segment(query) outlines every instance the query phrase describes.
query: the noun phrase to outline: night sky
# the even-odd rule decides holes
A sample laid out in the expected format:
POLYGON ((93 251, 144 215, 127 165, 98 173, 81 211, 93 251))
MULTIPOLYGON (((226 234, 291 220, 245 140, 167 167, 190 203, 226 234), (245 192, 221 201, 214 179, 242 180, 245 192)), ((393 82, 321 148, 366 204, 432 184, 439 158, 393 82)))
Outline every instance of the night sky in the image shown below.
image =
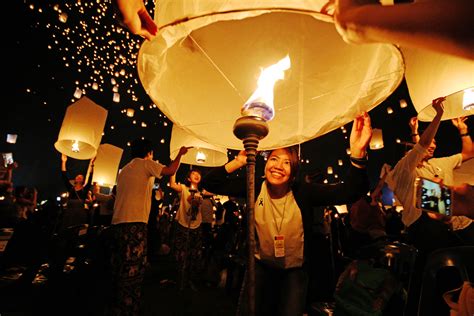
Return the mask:
MULTIPOLYGON (((60 175, 60 154, 54 147, 67 106, 78 100, 74 95, 77 89, 95 102, 108 110, 108 115, 102 143, 108 143, 124 149, 121 166, 129 160, 128 143, 138 137, 149 137, 155 144, 155 158, 164 163, 169 163, 169 144, 172 122, 161 113, 143 90, 136 71, 136 57, 143 39, 133 35, 118 25, 109 2, 69 1, 8 1, 6 13, 17 22, 5 29, 7 40, 4 50, 4 80, 7 84, 3 92, 4 99, 0 124, 0 152, 12 152, 20 167, 14 171, 14 185, 35 186, 38 190, 41 198, 54 197, 64 190, 60 175), (18 135, 17 144, 6 144, 7 133, 18 135), (135 110, 134 118, 127 117, 125 111, 128 107, 135 110), (113 102, 114 91, 120 95, 120 102, 113 102)), ((397 138, 403 142, 411 140, 408 119, 416 114, 404 83, 384 102, 370 112, 373 127, 383 129, 385 149, 369 152, 370 159, 369 172, 374 186, 381 166, 385 161, 394 164, 403 154, 407 146, 397 143, 397 138), (400 108, 400 99, 406 100, 408 107, 400 108), (388 115, 388 106, 394 111, 388 115)), ((322 171, 330 183, 341 180, 348 164, 347 148, 350 129, 349 123, 344 134, 341 128, 301 146, 302 172, 322 171), (327 166, 332 166, 339 178, 325 174, 327 166), (343 167, 337 165, 338 159, 344 159, 343 167)), ((442 156, 459 152, 462 146, 456 129, 448 121, 443 122, 437 135, 438 145, 436 156, 442 156)), ((88 161, 68 159, 69 176, 85 171, 88 161)), ((474 120, 470 117, 467 123, 473 131, 474 120)), ((151 1, 147 6, 153 16, 154 7, 151 1)), ((257 169, 263 165, 263 158, 259 157, 257 169)), ((228 151, 230 157, 236 153, 228 151)), ((187 168, 182 166, 181 173, 187 168)))

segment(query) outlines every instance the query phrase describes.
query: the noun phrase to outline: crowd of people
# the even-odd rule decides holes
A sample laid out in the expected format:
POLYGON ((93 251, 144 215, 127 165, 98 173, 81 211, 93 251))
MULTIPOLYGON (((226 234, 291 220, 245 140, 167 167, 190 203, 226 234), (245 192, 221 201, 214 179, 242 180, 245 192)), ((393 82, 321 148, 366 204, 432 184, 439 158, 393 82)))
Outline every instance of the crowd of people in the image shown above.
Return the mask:
MULTIPOLYGON (((312 302, 329 297, 335 290, 336 282, 347 265, 347 259, 365 258, 363 251, 378 243, 403 242, 414 246, 418 253, 415 271, 421 272, 430 253, 437 249, 462 245, 474 245, 474 226, 465 211, 472 210, 472 204, 452 205, 454 216, 446 216, 421 210, 416 203, 416 179, 421 176, 453 186, 453 170, 474 156, 472 143, 464 117, 452 121, 462 138, 461 153, 448 157, 434 158, 435 136, 443 114, 443 97, 432 101, 437 114, 420 136, 416 117, 408 123, 415 145, 394 167, 385 164, 378 182, 371 191, 366 168, 368 163, 367 148, 372 130, 368 113, 363 113, 354 120, 350 137, 351 164, 344 182, 326 185, 318 177, 300 175, 298 151, 294 146, 272 150, 267 157, 263 177, 256 177, 255 187, 256 195, 255 216, 257 243, 256 254, 256 314, 300 315, 308 312, 312 302), (385 203, 382 198, 382 187, 391 190, 397 204, 385 203), (347 205, 348 214, 340 214, 333 205, 347 205), (329 259, 322 265, 321 252, 329 259), (401 212, 395 211, 397 205, 403 206, 401 212), (322 276, 321 270, 329 272, 322 276)), ((143 302, 141 291, 148 262, 161 255, 171 255, 176 263, 177 287, 198 290, 202 285, 243 286, 242 298, 246 289, 242 270, 245 270, 246 224, 245 209, 246 177, 233 177, 232 173, 246 166, 246 152, 242 151, 224 166, 209 168, 205 173, 197 168, 190 168, 181 184, 176 178, 181 158, 189 149, 182 146, 176 159, 166 166, 154 160, 152 142, 146 139, 138 139, 131 143, 131 160, 119 173, 116 187, 105 193, 98 184, 91 182, 95 159, 90 161, 86 175, 78 174, 72 177, 67 172, 67 156, 61 155, 61 175, 67 192, 55 219, 53 233, 60 233, 78 225, 109 227, 105 250, 110 294, 104 306, 105 314, 115 315, 123 313, 140 314, 143 302), (163 191, 155 185, 164 176, 169 177, 169 188, 176 193, 173 205, 165 204, 163 191), (222 204, 215 196, 226 196, 230 199, 222 204), (224 271, 228 279, 221 280, 224 271), (244 201, 240 206, 235 199, 244 201)), ((20 186, 15 187, 10 180, 16 164, 2 168, 2 195, 12 197, 12 216, 9 220, 2 208, 3 227, 16 227, 19 220, 26 221, 38 211, 37 192, 20 186)), ((421 289, 421 273, 413 273, 411 294, 421 289)), ((473 186, 462 185, 457 191, 467 201, 471 198, 465 189, 473 186)), ((412 302, 407 308, 416 308, 417 302, 412 302)), ((244 315, 247 305, 241 305, 244 315)))
MULTIPOLYGON (((314 294, 321 276, 314 268, 322 261, 320 254, 329 249, 325 256, 332 258, 325 267, 331 271, 332 277, 326 290, 325 300, 340 289, 341 279, 336 289, 336 280, 348 266, 347 260, 366 259, 367 254, 359 250, 375 246, 378 252, 392 242, 403 242, 416 248, 416 263, 410 273, 410 295, 402 312, 408 315, 416 313, 422 282, 422 273, 430 254, 437 249, 474 245, 473 186, 469 185, 454 186, 453 171, 474 156, 474 148, 464 117, 452 120, 462 140, 462 152, 448 157, 434 157, 436 146, 435 136, 443 116, 445 97, 439 97, 431 104, 437 114, 421 134, 418 130, 418 122, 415 117, 408 123, 415 145, 392 167, 383 168, 379 182, 371 189, 367 172, 368 158, 367 149, 372 133, 370 117, 366 112, 354 118, 350 139, 350 165, 344 182, 325 184, 299 174, 300 157, 295 146, 274 149, 268 155, 262 177, 255 177, 255 228, 257 243, 255 251, 255 302, 257 315, 302 315, 308 312, 313 301, 323 296, 314 294), (415 183, 420 176, 450 186, 454 196, 451 216, 424 211, 416 204, 417 194, 415 183), (398 214, 394 204, 383 203, 381 193, 383 187, 390 189, 402 211, 398 214), (348 205, 348 215, 340 214, 334 205, 348 205), (336 258, 341 266, 336 268, 336 258)), ((104 194, 98 185, 91 182, 95 159, 91 159, 86 175, 78 174, 71 181, 66 169, 67 156, 61 156, 61 174, 68 194, 59 209, 52 232, 56 234, 78 225, 107 227, 107 239, 103 247, 109 293, 104 302, 103 313, 107 315, 140 315, 143 311, 142 288, 146 270, 153 256, 170 254, 175 259, 179 287, 197 290, 203 282, 218 284, 218 276, 206 274, 211 263, 219 266, 218 273, 227 270, 227 286, 233 282, 230 274, 236 270, 226 259, 246 246, 246 227, 245 208, 234 201, 247 197, 246 178, 231 175, 247 165, 246 151, 240 151, 236 157, 223 166, 212 168, 205 173, 196 168, 191 168, 181 183, 175 178, 182 158, 190 148, 182 146, 176 158, 166 165, 154 160, 152 141, 139 138, 131 143, 131 158, 118 175, 117 184, 108 194, 104 194), (164 176, 169 177, 169 187, 178 195, 172 208, 163 203, 162 189, 154 189, 155 182, 164 176), (217 194, 229 197, 228 201, 222 204, 215 198, 217 194)), ((472 41, 450 41, 451 30, 411 33, 418 24, 411 15, 407 15, 406 28, 393 32, 393 20, 407 10, 433 7, 428 4, 413 4, 387 9, 375 4, 359 4, 353 1, 336 0, 335 27, 347 42, 393 41, 435 50, 441 45, 443 52, 472 59, 472 41)), ((0 162, 1 227, 15 228, 33 216, 38 207, 37 190, 13 185, 12 172, 19 165, 0 162)), ((116 0, 123 24, 132 32, 152 41, 158 30, 142 1, 128 1, 116 0)), ((461 0, 452 2, 437 1, 450 8, 453 2, 470 7, 470 2, 461 0)), ((248 286, 241 276, 239 282, 244 294, 248 286)), ((441 10, 435 10, 427 19, 432 20, 441 10)), ((245 254, 241 251, 241 265, 245 267, 245 254)), ((464 9, 459 25, 466 23, 464 9)), ((240 313, 247 314, 245 303, 240 313)))

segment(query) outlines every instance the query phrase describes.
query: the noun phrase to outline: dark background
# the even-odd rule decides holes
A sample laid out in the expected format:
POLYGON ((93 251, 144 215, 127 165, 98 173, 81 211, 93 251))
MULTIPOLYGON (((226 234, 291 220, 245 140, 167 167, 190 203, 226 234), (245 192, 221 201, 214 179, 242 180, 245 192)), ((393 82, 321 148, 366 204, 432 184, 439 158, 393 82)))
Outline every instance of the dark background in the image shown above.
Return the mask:
MULTIPOLYGON (((69 1, 57 2, 33 0, 29 1, 8 1, 5 12, 15 22, 4 29, 7 40, 4 44, 4 77, 3 103, 0 116, 0 152, 12 152, 20 167, 14 171, 14 184, 37 187, 41 199, 57 196, 64 189, 60 176, 60 154, 54 147, 67 106, 78 100, 73 97, 76 88, 82 89, 88 97, 108 110, 108 115, 102 143, 109 143, 124 149, 121 167, 130 159, 127 143, 138 137, 147 137, 155 142, 155 158, 166 164, 169 162, 169 146, 172 124, 153 104, 139 82, 135 67, 136 55, 143 40, 121 28, 114 18, 115 13, 109 2, 69 1), (119 86, 120 103, 113 102, 112 77, 119 86), (18 135, 17 144, 6 144, 6 133, 18 135), (123 111, 131 107, 136 111, 133 118, 127 117, 123 111), (96 91, 90 87, 93 82, 98 82, 100 89, 96 91), (67 16, 66 23, 59 20, 67 16)), ((369 172, 373 187, 377 180, 381 166, 385 161, 393 165, 403 154, 407 147, 395 140, 410 141, 409 118, 417 114, 410 99, 404 80, 397 90, 385 101, 370 112, 373 127, 383 129, 385 148, 370 152, 369 172), (399 102, 403 98, 409 105, 401 109, 399 102), (394 114, 387 114, 387 107, 392 107, 394 114)), ((343 178, 348 161, 346 151, 351 125, 347 124, 347 135, 340 129, 301 145, 302 172, 319 173, 331 183, 339 181, 343 178), (339 178, 325 174, 327 166, 332 166, 339 178), (345 160, 342 168, 337 165, 337 159, 345 160)), ((437 136, 438 148, 435 155, 442 156, 459 152, 462 146, 456 128, 448 121, 442 123, 437 136)), ((68 170, 71 176, 85 172, 88 161, 68 159, 68 170)), ((190 167, 182 166, 177 179, 183 181, 183 173, 190 167)), ((259 156, 257 171, 263 164, 263 157, 259 156)), ((151 2, 146 5, 152 14, 154 8, 151 2)), ((472 131, 473 119, 469 118, 468 123, 472 131)), ((229 151, 229 157, 235 156, 235 151, 229 151)), ((168 179, 162 179, 163 188, 168 179)))

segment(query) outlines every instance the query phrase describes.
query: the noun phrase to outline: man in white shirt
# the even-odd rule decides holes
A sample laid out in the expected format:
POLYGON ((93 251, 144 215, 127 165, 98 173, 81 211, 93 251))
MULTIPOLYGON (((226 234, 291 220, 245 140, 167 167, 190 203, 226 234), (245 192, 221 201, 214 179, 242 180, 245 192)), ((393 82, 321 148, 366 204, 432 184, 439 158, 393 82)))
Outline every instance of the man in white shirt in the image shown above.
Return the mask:
POLYGON ((140 313, 141 290, 147 259, 147 224, 150 212, 152 188, 156 177, 161 178, 162 175, 173 175, 179 167, 181 156, 187 153, 188 147, 181 147, 177 156, 167 167, 153 159, 152 141, 145 139, 137 139, 131 143, 131 160, 119 173, 117 181, 117 193, 114 208, 111 231, 111 257, 112 297, 106 308, 106 315, 136 315, 140 313))
MULTIPOLYGON (((403 206, 402 220, 407 228, 409 241, 419 250, 411 291, 416 293, 409 294, 417 300, 416 292, 419 288, 423 269, 427 255, 435 249, 468 244, 474 242, 474 225, 471 220, 463 216, 454 216, 450 218, 440 218, 422 210, 416 206, 416 199, 415 178, 420 177, 442 180, 452 186, 453 170, 461 165, 461 162, 473 157, 472 143, 467 131, 467 125, 464 130, 459 129, 463 140, 463 148, 462 153, 447 157, 433 158, 436 143, 434 137, 438 129, 444 111, 443 106, 444 97, 433 100, 433 106, 436 111, 436 116, 421 136, 418 143, 399 161, 388 175, 386 181, 389 186, 403 206), (453 227, 454 233, 449 227, 453 227)), ((408 311, 416 312, 411 305, 415 304, 409 300, 408 311)))

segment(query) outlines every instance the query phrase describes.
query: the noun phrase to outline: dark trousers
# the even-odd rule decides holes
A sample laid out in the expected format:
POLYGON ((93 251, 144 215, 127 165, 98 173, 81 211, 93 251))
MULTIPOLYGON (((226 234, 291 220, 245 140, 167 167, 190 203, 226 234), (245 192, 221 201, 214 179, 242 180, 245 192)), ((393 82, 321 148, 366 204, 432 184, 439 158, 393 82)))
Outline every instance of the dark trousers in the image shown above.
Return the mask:
POLYGON ((305 307, 308 281, 308 275, 304 268, 278 269, 266 265, 257 260, 256 261, 255 269, 256 315, 302 316, 305 307))

